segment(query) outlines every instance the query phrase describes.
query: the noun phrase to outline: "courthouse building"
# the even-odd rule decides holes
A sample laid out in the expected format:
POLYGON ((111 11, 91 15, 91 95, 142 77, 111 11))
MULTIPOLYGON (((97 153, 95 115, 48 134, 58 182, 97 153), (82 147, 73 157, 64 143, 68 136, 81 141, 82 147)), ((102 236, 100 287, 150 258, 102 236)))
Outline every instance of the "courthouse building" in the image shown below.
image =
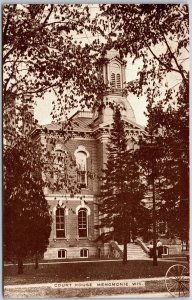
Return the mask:
MULTIPOLYGON (((63 189, 57 190, 49 188, 45 188, 45 195, 50 207, 50 212, 53 218, 52 229, 47 250, 44 256, 45 259, 76 258, 89 258, 107 255, 108 247, 100 242, 95 241, 100 233, 98 229, 95 229, 95 225, 99 224, 98 197, 100 186, 99 178, 102 174, 102 170, 107 159, 106 146, 110 133, 111 126, 113 121, 113 110, 105 105, 102 110, 84 111, 78 111, 70 118, 71 128, 70 132, 71 138, 66 141, 63 135, 63 127, 62 122, 58 123, 52 123, 44 126, 37 132, 42 142, 46 146, 50 153, 54 153, 58 163, 67 155, 71 157, 71 161, 75 161, 79 171, 76 175, 77 185, 81 188, 77 194, 75 187, 73 192, 73 180, 71 176, 71 192, 68 192, 63 189), (52 145, 50 136, 54 136, 55 141, 52 145)), ((106 61, 103 66, 103 72, 104 82, 112 87, 108 92, 106 91, 103 99, 104 103, 111 102, 119 104, 122 108, 122 118, 126 123, 126 128, 129 141, 127 147, 132 147, 132 140, 137 138, 144 131, 143 127, 137 124, 133 110, 125 95, 123 93, 125 79, 125 62, 120 59, 115 51, 109 51, 106 56, 106 61)), ((57 177, 54 173, 51 180, 56 181, 57 177)), ((71 169, 73 168, 71 163, 71 169)))

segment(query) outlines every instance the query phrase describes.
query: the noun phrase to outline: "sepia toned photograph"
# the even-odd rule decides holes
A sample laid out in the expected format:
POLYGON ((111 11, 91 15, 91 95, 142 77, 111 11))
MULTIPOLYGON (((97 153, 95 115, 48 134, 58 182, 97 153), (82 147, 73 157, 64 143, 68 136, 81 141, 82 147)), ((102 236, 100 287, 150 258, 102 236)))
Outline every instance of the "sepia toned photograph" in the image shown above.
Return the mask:
POLYGON ((5 298, 151 298, 189 297, 190 274, 189 207, 189 8, 185 3, 162 4, 54 4, 18 4, 6 3, 2 5, 3 133, 3 293, 5 298))

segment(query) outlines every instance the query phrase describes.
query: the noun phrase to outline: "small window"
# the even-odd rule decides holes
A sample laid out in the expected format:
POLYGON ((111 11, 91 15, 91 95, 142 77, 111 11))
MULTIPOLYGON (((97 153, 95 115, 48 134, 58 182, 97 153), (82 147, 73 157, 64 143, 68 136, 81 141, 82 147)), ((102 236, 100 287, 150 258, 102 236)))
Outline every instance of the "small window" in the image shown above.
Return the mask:
POLYGON ((64 249, 60 249, 58 252, 58 258, 66 258, 67 256, 67 251, 64 249))
POLYGON ((81 249, 80 252, 80 257, 83 257, 81 258, 86 257, 87 259, 88 255, 88 249, 81 249))
POLYGON ((163 253, 161 254, 168 255, 169 253, 169 248, 167 246, 163 246, 163 253))

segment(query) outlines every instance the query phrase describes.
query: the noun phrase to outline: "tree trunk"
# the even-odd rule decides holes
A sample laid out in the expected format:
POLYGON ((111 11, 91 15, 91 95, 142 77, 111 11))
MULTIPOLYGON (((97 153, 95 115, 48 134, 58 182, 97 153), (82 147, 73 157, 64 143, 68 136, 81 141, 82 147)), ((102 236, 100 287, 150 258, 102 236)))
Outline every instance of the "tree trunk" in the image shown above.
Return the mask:
POLYGON ((22 258, 18 258, 18 274, 23 274, 23 262, 22 258))
POLYGON ((157 234, 156 221, 157 223, 156 216, 156 205, 155 184, 154 173, 153 175, 153 180, 152 184, 153 188, 153 212, 152 210, 153 216, 153 266, 157 266, 158 265, 157 260, 157 234))
POLYGON ((126 264, 127 262, 127 240, 128 239, 124 238, 124 242, 123 255, 123 264, 126 264))
POLYGON ((39 268, 38 257, 38 253, 36 253, 35 258, 35 269, 38 269, 39 268))

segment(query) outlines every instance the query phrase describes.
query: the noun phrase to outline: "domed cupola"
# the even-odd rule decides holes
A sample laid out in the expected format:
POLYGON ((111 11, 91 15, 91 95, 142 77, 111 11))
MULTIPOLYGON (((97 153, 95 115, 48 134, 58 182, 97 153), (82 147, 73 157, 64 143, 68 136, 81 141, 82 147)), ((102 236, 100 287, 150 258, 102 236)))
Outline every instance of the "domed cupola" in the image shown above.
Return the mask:
POLYGON ((107 51, 103 64, 102 68, 103 74, 103 80, 107 87, 106 91, 104 92, 104 96, 103 101, 104 107, 98 111, 98 107, 99 106, 95 105, 93 111, 93 121, 97 123, 108 123, 113 122, 113 111, 110 107, 110 104, 114 105, 116 104, 120 106, 122 110, 122 115, 123 119, 129 120, 135 122, 136 122, 135 116, 132 108, 130 104, 127 99, 127 95, 125 95, 124 91, 126 78, 125 75, 126 61, 121 59, 117 51, 113 49, 114 50, 107 51))

